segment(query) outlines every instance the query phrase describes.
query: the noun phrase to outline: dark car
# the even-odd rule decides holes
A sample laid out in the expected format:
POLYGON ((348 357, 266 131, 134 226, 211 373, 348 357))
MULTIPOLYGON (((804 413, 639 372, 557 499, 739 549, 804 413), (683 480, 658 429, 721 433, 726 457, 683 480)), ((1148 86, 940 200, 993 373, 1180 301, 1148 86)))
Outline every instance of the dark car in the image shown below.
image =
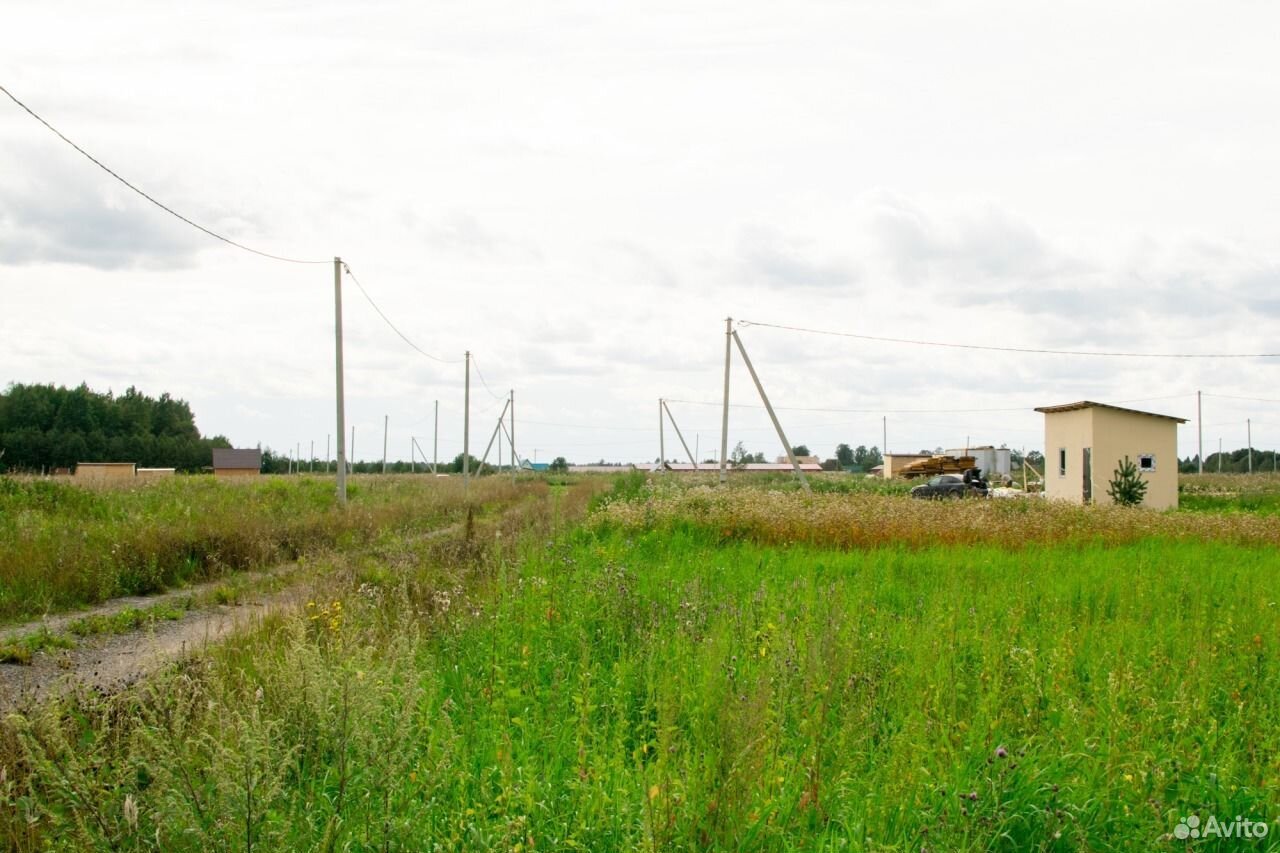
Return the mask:
POLYGON ((913 498, 924 499, 933 499, 975 497, 985 497, 988 493, 987 484, 978 477, 944 474, 930 478, 926 483, 911 488, 910 494, 913 498))

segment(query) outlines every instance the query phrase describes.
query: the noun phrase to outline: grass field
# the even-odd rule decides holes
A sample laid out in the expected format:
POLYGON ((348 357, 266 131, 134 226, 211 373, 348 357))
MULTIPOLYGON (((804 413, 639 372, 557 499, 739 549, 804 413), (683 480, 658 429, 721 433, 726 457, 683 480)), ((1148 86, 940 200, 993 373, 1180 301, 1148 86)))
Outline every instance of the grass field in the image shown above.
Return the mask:
POLYGON ((525 488, 536 497, 446 539, 425 541, 395 530, 326 557, 330 567, 305 607, 111 698, 79 695, 9 720, 0 736, 0 837, 14 850, 1184 850, 1170 835, 1184 815, 1273 821, 1266 840, 1201 839, 1193 849, 1275 849, 1280 828, 1280 595, 1275 520, 1264 507, 1230 504, 1166 514, 1000 502, 941 504, 867 493, 805 495, 755 482, 726 490, 658 486, 631 476, 602 498, 590 482, 525 488))

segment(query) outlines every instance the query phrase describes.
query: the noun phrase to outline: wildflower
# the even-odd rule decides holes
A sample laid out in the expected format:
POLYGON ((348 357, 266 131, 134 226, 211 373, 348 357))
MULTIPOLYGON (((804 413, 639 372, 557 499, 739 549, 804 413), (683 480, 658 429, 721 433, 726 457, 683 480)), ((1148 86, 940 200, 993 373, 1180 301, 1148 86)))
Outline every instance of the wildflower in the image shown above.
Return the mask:
POLYGON ((971 801, 975 801, 978 799, 978 795, 976 791, 972 791, 968 793, 967 798, 971 801))
POLYGON ((998 746, 995 752, 996 757, 1003 759, 1007 757, 1008 755, 1007 749, 1002 745, 998 746))

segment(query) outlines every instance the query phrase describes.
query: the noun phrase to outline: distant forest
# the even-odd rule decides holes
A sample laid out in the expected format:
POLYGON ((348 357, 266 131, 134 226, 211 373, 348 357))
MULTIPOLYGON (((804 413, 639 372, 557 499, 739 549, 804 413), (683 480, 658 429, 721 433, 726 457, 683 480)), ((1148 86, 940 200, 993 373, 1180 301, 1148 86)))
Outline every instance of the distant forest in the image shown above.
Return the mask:
POLYGON ((165 393, 154 399, 131 387, 119 396, 93 391, 83 384, 73 389, 60 386, 13 384, 0 397, 0 471, 40 471, 74 466, 78 462, 103 461, 135 462, 141 467, 171 467, 191 472, 212 465, 212 447, 231 447, 227 439, 221 436, 201 438, 188 402, 174 399, 165 393))

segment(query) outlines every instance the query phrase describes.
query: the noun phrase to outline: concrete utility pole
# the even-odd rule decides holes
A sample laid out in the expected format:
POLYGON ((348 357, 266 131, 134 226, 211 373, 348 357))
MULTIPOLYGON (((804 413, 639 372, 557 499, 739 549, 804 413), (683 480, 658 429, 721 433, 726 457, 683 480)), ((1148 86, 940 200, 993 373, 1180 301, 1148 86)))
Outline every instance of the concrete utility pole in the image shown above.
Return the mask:
POLYGON ((332 470, 331 441, 332 437, 330 434, 326 434, 326 455, 325 472, 327 473, 332 470))
POLYGON ((512 465, 512 482, 515 483, 518 470, 517 455, 514 437, 516 433, 514 397, 514 390, 510 388, 510 395, 509 399, 510 409, 510 431, 509 435, 510 445, 510 453, 512 465))
POLYGON ((732 322, 731 316, 725 319, 726 325, 723 402, 722 417, 721 446, 719 473, 719 484, 725 484, 727 475, 728 447, 728 437, 727 433, 729 413, 731 348, 732 322))
POLYGON ((464 401, 464 436, 463 459, 464 489, 464 495, 468 491, 469 483, 469 414, 470 362, 471 358, 470 352, 466 350, 465 357, 464 401))
POLYGON ((694 470, 698 471, 698 462, 695 455, 691 453, 674 418, 667 404, 662 399, 661 404, 663 409, 665 409, 667 418, 670 420, 680 442, 693 465, 694 470))
POLYGON ((342 262, 339 257, 334 257, 335 338, 336 370, 336 417, 337 441, 337 464, 336 487, 338 504, 345 506, 347 499, 346 487, 345 450, 343 442, 345 431, 345 412, 344 385, 341 280, 342 262))
POLYGON ((1248 473, 1253 473, 1252 458, 1251 424, 1251 419, 1246 419, 1247 430, 1248 452, 1248 473))
POLYGON ((416 474, 416 455, 415 451, 416 445, 416 441, 411 435, 411 474, 416 474))
POLYGON ((1197 394, 1197 419, 1198 441, 1198 473, 1203 475, 1203 430, 1202 407, 1202 393, 1198 389, 1197 394))
POLYGON ((734 331, 731 336, 737 346, 752 379, 755 384, 780 440, 784 447, 795 472, 806 492, 811 494, 812 490, 801 468, 790 444, 756 373, 738 333, 734 331))
POLYGON ((384 450, 382 460, 381 474, 386 474, 387 454, 388 427, 389 425, 389 415, 384 415, 384 450))
POLYGON ((435 414, 433 438, 433 447, 432 470, 432 474, 438 474, 438 428, 439 404, 437 399, 435 402, 435 414))
POLYGON ((882 446, 881 450, 882 460, 883 465, 883 457, 888 453, 887 438, 887 416, 882 416, 882 446))
POLYGON ((1222 469, 1222 439, 1220 436, 1219 441, 1218 464, 1218 473, 1221 473, 1222 469))
POLYGON ((477 472, 477 476, 481 476, 483 466, 487 461, 488 455, 493 446, 496 439, 500 453, 502 441, 499 438, 500 431, 503 427, 503 420, 511 403, 508 400, 499 416, 490 439, 480 460, 477 472))
POLYGON ((659 470, 664 472, 666 463, 665 454, 664 417, 664 402, 660 397, 658 403, 659 425, 660 452, 659 463, 659 470))

